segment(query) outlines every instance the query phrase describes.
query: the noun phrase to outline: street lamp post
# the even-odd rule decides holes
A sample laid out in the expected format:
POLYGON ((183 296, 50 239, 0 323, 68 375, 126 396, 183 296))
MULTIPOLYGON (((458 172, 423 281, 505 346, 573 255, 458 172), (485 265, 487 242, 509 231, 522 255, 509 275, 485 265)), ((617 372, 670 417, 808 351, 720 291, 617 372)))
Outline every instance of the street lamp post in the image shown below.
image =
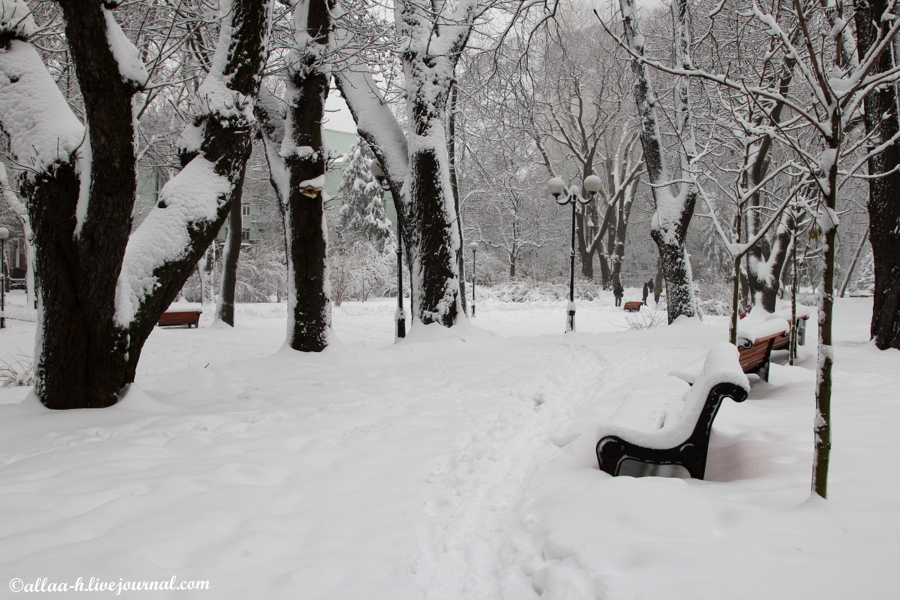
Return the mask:
POLYGON ((479 244, 476 242, 472 242, 469 246, 473 254, 472 282, 472 309, 471 313, 473 318, 475 317, 476 309, 476 296, 475 292, 476 282, 476 253, 479 248, 479 244))
POLYGON ((570 295, 567 315, 566 333, 575 331, 575 315, 576 309, 574 299, 575 244, 576 204, 586 205, 593 200, 596 194, 601 189, 602 183, 599 177, 595 175, 589 175, 583 182, 584 190, 589 193, 589 198, 584 199, 577 190, 567 189, 564 181, 559 177, 553 177, 547 184, 548 191, 554 198, 559 205, 563 206, 568 204, 572 204, 571 231, 570 272, 570 295))
POLYGON ((0 227, 0 328, 5 328, 5 296, 7 280, 6 277, 5 250, 5 242, 9 235, 9 230, 4 227, 0 227))
MULTIPOLYGON (((402 236, 400 224, 400 209, 396 200, 394 197, 394 202, 397 215, 397 261, 398 283, 398 304, 395 314, 395 333, 396 339, 405 338, 406 333, 405 320, 405 314, 403 306, 403 286, 402 263, 402 236)), ((388 179, 378 160, 373 160, 370 164, 370 170, 383 191, 387 192, 391 191, 388 179)))

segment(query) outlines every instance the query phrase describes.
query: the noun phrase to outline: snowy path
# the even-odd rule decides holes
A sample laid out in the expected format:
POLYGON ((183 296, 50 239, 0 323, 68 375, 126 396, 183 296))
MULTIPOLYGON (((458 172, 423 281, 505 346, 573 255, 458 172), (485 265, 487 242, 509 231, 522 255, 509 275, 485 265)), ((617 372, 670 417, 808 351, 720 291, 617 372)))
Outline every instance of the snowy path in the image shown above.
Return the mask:
MULTIPOLYGON (((698 359, 723 335, 723 327, 693 324, 624 332, 622 313, 600 302, 579 307, 579 334, 561 336, 561 306, 480 304, 478 327, 421 328, 400 345, 391 344, 390 301, 342 306, 334 315, 338 342, 325 353, 305 355, 279 349, 284 331, 283 306, 240 307, 238 329, 156 330, 147 344, 136 386, 123 402, 109 410, 50 413, 24 397, 25 389, 0 389, 0 511, 14 517, 0 523, 0 571, 7 579, 73 581, 78 577, 135 580, 209 580, 213 592, 128 594, 138 598, 299 598, 314 600, 558 600, 650 598, 808 598, 833 598, 861 583, 856 567, 877 599, 894 583, 882 569, 898 557, 900 485, 885 480, 865 459, 877 449, 887 472, 898 467, 900 410, 892 400, 900 379, 900 353, 878 353, 865 345, 860 308, 848 311, 839 328, 839 354, 834 499, 826 506, 807 503, 811 443, 810 348, 803 368, 774 367, 772 384, 757 384, 748 403, 723 405, 713 437, 708 480, 610 478, 595 469, 594 430, 616 408, 624 390, 645 375, 698 359)), ((0 339, 0 353, 16 354, 34 327, 16 320, 0 339)))

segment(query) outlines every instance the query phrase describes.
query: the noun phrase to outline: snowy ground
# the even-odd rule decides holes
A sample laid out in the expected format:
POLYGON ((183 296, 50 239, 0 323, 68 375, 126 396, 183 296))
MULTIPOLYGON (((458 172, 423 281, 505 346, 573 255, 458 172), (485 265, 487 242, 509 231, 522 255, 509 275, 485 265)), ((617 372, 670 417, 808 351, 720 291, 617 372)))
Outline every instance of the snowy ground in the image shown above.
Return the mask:
MULTIPOLYGON (((804 347, 800 367, 774 365, 770 383, 755 382, 749 400, 740 405, 726 400, 715 423, 706 481, 672 478, 612 478, 596 469, 595 430, 617 407, 625 391, 643 378, 701 359, 710 345, 726 337, 724 318, 630 332, 623 313, 604 301, 579 304, 576 335, 563 335, 564 303, 524 304, 479 303, 477 320, 452 331, 420 327, 404 343, 392 345, 392 302, 347 303, 333 312, 338 341, 324 353, 305 355, 283 349, 284 305, 240 305, 237 328, 210 327, 206 314, 199 330, 159 329, 148 339, 135 386, 118 406, 105 410, 49 412, 24 387, 0 390, 0 598, 23 596, 4 590, 15 577, 25 582, 126 581, 209 581, 209 591, 122 592, 123 597, 167 598, 372 600, 793 599, 895 599, 900 592, 894 569, 900 556, 900 402, 900 352, 879 352, 866 342, 871 299, 851 297, 838 303, 833 455, 828 502, 810 500, 814 347, 804 347)), ((32 352, 34 323, 11 318, 0 334, 0 359, 32 352)))

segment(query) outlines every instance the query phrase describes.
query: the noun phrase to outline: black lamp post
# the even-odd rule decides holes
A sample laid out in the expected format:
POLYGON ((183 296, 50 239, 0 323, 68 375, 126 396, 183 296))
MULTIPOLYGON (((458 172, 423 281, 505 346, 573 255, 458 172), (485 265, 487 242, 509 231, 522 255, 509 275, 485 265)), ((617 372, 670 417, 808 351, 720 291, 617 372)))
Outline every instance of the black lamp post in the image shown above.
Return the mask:
POLYGON ((476 253, 479 248, 479 244, 476 242, 472 242, 469 246, 473 254, 472 283, 472 309, 471 314, 474 319, 476 312, 476 296, 475 292, 476 282, 476 253))
POLYGON ((4 227, 0 227, 0 328, 5 328, 5 296, 7 281, 6 274, 5 251, 5 242, 9 235, 8 229, 4 227))
POLYGON ((548 183, 548 191, 555 199, 558 204, 562 206, 572 204, 571 233, 570 272, 570 297, 567 311, 568 315, 566 327, 566 333, 575 331, 575 315, 576 309, 574 301, 575 240, 576 210, 576 204, 585 205, 592 201, 602 185, 600 178, 595 175, 589 175, 583 182, 584 190, 590 195, 585 200, 577 190, 566 188, 565 182, 558 176, 551 179, 548 183))
MULTIPOLYGON (((395 314, 395 335, 397 339, 405 338, 406 333, 405 320, 405 314, 403 306, 403 287, 402 264, 402 237, 400 223, 400 208, 396 199, 394 199, 395 208, 397 213, 397 261, 398 283, 398 305, 395 314)), ((388 179, 377 159, 370 162, 370 170, 383 191, 387 192, 391 191, 388 179)))

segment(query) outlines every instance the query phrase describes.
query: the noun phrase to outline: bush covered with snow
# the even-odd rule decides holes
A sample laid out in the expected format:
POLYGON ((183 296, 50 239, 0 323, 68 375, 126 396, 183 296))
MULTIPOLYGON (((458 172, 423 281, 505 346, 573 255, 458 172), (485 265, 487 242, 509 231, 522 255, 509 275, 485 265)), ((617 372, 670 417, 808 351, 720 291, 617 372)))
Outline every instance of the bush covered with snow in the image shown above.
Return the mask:
POLYGON ((732 284, 730 280, 716 280, 711 282, 703 281, 695 281, 698 303, 704 315, 727 316, 731 314, 732 306, 732 284))

